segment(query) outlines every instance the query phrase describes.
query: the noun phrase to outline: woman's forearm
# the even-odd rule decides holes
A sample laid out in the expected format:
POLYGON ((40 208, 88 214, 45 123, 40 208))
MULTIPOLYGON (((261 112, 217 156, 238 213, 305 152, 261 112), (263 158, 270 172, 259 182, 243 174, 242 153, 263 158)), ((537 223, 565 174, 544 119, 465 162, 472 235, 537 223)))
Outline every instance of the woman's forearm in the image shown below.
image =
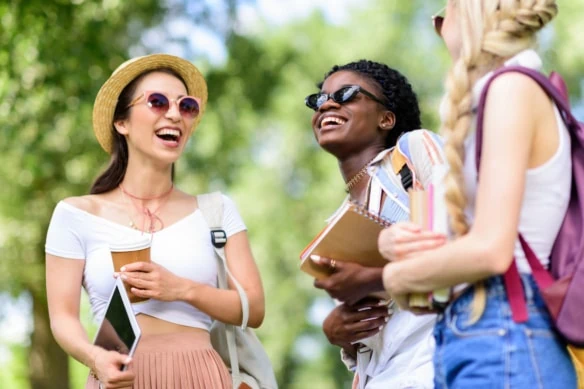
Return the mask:
MULTIPOLYGON (((228 324, 241 325, 242 321, 242 309, 239 295, 236 290, 228 290, 220 289, 207 285, 186 280, 187 284, 183 296, 182 300, 194 306, 214 319, 228 324)), ((258 297, 251 293, 247 293, 249 305, 249 313, 248 326, 255 328, 259 327, 263 321, 265 311, 263 297, 258 297)))
POLYGON ((439 248, 418 254, 414 257, 389 264, 384 271, 384 281, 391 280, 391 290, 395 293, 406 293, 427 292, 464 283, 473 283, 486 278, 503 273, 512 259, 512 252, 508 255, 508 259, 502 260, 501 256, 506 257, 507 255, 498 253, 492 249, 496 244, 478 239, 469 234, 453 241, 439 248))
POLYGON ((51 319, 51 327, 54 338, 62 349, 69 355, 81 363, 92 369, 94 369, 95 355, 99 348, 90 342, 86 332, 77 318, 61 317, 59 318, 51 319))

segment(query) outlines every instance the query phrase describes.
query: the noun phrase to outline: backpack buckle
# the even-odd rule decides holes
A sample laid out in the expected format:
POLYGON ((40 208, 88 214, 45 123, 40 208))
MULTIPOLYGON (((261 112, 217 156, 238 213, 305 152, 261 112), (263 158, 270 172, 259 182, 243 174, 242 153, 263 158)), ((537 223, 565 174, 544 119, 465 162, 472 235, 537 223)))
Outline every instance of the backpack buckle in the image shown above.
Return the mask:
POLYGON ((215 229, 217 230, 212 230, 210 231, 211 235, 211 240, 215 248, 223 248, 225 245, 227 241, 227 236, 225 231, 221 229, 215 229))

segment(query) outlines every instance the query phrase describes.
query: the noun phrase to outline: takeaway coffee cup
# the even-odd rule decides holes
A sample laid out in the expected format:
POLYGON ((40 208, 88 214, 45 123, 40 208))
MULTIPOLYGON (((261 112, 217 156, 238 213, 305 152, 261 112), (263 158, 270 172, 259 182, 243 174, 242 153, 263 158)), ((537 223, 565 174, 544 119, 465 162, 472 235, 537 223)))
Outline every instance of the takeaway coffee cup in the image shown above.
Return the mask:
MULTIPOLYGON (((134 262, 151 262, 150 253, 150 240, 148 239, 132 242, 116 244, 111 244, 110 249, 115 273, 116 272, 120 272, 121 267, 134 262)), ((148 300, 149 299, 136 296, 130 291, 131 286, 124 282, 124 285, 128 295, 130 302, 134 303, 148 300)))

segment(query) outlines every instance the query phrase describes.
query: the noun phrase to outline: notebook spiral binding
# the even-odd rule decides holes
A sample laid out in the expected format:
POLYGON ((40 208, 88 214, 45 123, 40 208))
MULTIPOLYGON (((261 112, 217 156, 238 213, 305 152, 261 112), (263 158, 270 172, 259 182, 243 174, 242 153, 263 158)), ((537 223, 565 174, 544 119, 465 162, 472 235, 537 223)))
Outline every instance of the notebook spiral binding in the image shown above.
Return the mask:
POLYGON ((356 201, 352 200, 350 200, 350 202, 355 212, 372 220, 385 227, 389 227, 392 223, 387 219, 381 216, 376 215, 367 210, 363 205, 356 201))

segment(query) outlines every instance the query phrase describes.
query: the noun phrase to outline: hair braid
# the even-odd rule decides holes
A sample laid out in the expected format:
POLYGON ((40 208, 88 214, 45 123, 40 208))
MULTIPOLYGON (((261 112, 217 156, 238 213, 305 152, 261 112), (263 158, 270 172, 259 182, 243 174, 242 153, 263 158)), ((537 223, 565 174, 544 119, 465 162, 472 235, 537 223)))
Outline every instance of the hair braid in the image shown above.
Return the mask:
POLYGON ((464 157, 464 141, 470 128, 471 112, 471 91, 468 69, 472 64, 459 59, 452 70, 447 81, 447 93, 445 101, 444 118, 441 131, 447 139, 444 150, 450 169, 445 179, 446 192, 445 197, 452 229, 456 236, 464 235, 468 230, 468 224, 464 213, 467 203, 462 172, 464 157))
MULTIPOLYGON (((473 0, 457 2, 457 8, 462 44, 460 58, 454 65, 447 80, 441 131, 447 138, 445 153, 451 168, 445 179, 446 194, 445 198, 450 218, 451 227, 456 237, 466 234, 469 228, 464 212, 467 205, 462 169, 465 156, 464 141, 471 127, 472 115, 472 87, 476 79, 491 70, 505 59, 513 56, 535 44, 535 33, 544 27, 559 11, 555 0, 473 0)), ((486 306, 486 289, 480 281, 476 286, 470 319, 471 324, 479 320, 486 306)))
POLYGON ((555 0, 501 0, 494 2, 499 4, 491 16, 491 28, 485 34, 483 41, 482 49, 495 55, 503 58, 512 56, 523 50, 534 46, 536 39, 536 33, 544 27, 558 14, 558 7, 555 0))

